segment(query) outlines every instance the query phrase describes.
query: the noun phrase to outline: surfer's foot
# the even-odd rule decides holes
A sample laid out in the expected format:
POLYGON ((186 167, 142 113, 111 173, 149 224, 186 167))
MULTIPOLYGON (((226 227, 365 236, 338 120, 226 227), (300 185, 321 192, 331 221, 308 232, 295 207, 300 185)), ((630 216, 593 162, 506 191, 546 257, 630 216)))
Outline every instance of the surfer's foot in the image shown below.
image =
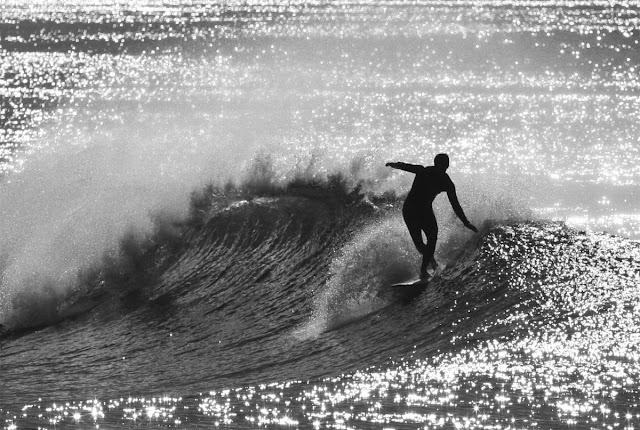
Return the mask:
POLYGON ((423 280, 429 279, 431 276, 427 270, 425 269, 421 269, 420 274, 420 279, 423 280))

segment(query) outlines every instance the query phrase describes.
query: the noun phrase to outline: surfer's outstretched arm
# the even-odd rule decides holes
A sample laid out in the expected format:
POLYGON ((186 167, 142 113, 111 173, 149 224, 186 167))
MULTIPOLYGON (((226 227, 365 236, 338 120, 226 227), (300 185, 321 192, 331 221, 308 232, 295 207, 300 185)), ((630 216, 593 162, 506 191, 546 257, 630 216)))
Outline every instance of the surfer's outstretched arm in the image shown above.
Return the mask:
POLYGON ((390 163, 386 163, 386 166, 405 171, 410 172, 416 174, 425 168, 421 165, 417 165, 401 162, 388 162, 390 163))
POLYGON ((465 215, 463 210, 458 200, 456 191, 455 186, 452 182, 447 189, 447 195, 453 209, 455 213, 465 226, 466 227, 475 232, 478 232, 477 228, 472 224, 468 220, 465 215))

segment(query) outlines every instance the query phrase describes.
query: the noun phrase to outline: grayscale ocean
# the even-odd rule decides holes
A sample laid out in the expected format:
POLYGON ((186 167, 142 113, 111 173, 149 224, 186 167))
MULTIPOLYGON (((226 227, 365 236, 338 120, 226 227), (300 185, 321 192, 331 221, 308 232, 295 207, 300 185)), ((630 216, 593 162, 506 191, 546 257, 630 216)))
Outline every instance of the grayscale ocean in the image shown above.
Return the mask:
POLYGON ((4 0, 0 10, 0 429, 228 428, 323 429, 638 429, 640 424, 640 9, 639 1, 479 0, 242 1, 114 0, 4 0), (444 194, 435 199, 440 235, 435 255, 442 268, 423 293, 408 301, 387 286, 418 275, 419 261, 400 212, 414 175, 384 166, 393 161, 430 165, 437 153, 448 153, 460 202, 479 234, 463 228, 444 194))

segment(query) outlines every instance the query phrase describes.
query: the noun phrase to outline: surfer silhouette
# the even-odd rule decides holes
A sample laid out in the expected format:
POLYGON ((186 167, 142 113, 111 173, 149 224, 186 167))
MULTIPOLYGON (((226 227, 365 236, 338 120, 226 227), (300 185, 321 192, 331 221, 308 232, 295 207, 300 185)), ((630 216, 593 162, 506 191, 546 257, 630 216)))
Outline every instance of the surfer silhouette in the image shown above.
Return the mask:
POLYGON ((447 154, 438 154, 434 159, 434 166, 417 165, 400 162, 388 162, 386 166, 416 174, 411 188, 403 205, 403 217, 412 239, 417 249, 423 256, 420 272, 421 279, 428 277, 428 265, 437 270, 437 264, 434 258, 438 232, 438 227, 432 204, 436 196, 440 193, 446 191, 453 210, 466 227, 473 231, 478 232, 477 228, 468 221, 459 203, 454 184, 446 172, 449 166, 449 158, 447 154), (426 237, 426 244, 423 240, 422 231, 426 237))

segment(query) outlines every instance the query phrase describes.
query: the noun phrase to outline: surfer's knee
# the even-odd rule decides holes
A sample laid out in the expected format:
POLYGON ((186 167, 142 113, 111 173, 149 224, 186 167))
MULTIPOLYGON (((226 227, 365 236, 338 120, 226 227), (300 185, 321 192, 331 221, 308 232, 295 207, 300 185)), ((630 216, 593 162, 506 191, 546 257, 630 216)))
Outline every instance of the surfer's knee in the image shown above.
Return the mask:
POLYGON ((422 237, 418 238, 412 235, 412 239, 415 247, 417 251, 421 254, 424 254, 425 250, 426 250, 427 246, 422 240, 422 237))

